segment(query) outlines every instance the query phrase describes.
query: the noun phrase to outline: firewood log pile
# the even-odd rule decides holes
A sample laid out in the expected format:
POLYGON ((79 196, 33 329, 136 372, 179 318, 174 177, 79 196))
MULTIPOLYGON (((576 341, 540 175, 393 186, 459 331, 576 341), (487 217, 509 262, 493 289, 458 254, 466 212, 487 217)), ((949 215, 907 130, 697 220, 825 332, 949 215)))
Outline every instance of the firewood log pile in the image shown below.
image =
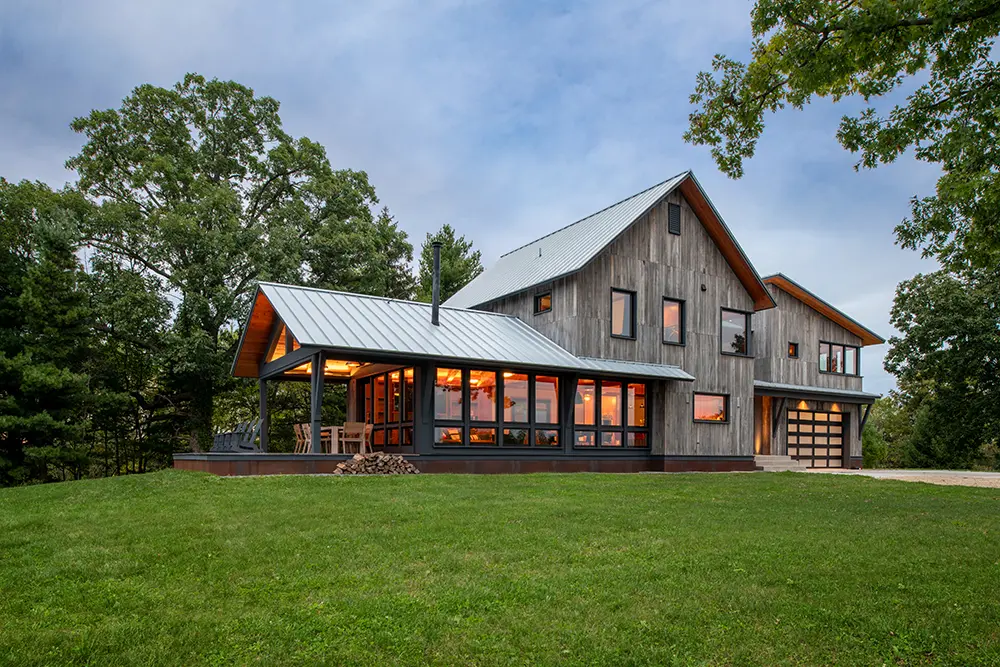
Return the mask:
POLYGON ((418 474, 419 470, 399 455, 386 454, 383 450, 368 454, 355 454, 352 458, 337 465, 333 474, 342 475, 381 475, 404 474, 418 474))

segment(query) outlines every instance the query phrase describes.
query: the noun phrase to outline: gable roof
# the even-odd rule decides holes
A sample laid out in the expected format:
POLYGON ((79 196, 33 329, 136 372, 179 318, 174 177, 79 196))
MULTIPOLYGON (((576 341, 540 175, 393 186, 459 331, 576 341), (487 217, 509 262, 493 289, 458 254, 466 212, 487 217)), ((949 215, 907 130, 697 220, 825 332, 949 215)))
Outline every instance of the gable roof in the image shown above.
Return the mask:
POLYGON ((763 278, 764 283, 775 286, 860 338, 863 346, 880 344, 884 343, 885 339, 847 315, 832 305, 781 273, 777 273, 763 278))
POLYGON ((677 366, 654 364, 636 364, 602 367, 574 355, 515 317, 482 311, 441 307, 439 326, 431 324, 431 304, 272 283, 260 283, 247 326, 244 330, 233 366, 233 374, 242 377, 257 377, 271 329, 276 318, 281 320, 302 347, 332 350, 355 355, 370 355, 406 359, 431 358, 459 362, 485 362, 512 366, 597 372, 619 372, 629 376, 689 380, 695 379, 677 366))
POLYGON ((753 300, 756 310, 772 308, 775 304, 749 260, 692 173, 687 171, 501 256, 496 264, 475 278, 445 302, 449 306, 473 308, 579 271, 640 218, 672 192, 678 190, 683 194, 753 300))

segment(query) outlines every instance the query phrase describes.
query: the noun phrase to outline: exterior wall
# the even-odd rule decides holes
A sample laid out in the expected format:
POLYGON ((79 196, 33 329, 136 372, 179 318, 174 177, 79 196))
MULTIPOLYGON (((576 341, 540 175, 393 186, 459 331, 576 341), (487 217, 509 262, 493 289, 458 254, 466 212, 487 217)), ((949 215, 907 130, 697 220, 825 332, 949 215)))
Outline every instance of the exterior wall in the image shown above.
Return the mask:
POLYGON ((774 285, 766 286, 779 306, 755 315, 756 361, 756 379, 771 382, 861 391, 862 387, 862 377, 819 372, 819 341, 861 346, 860 338, 774 285), (797 342, 799 346, 799 359, 788 358, 787 348, 789 342, 797 342))
POLYGON ((663 401, 652 407, 663 415, 663 436, 652 441, 652 454, 699 456, 752 456, 754 359, 724 355, 720 351, 721 308, 753 311, 751 298, 680 192, 674 192, 628 229, 580 272, 552 283, 496 301, 483 309, 515 315, 576 355, 677 365, 696 377, 696 382, 662 382, 663 401), (611 338, 610 291, 612 287, 636 291, 636 340, 611 338), (693 423, 693 392, 721 393, 730 395, 730 422, 723 424, 693 423), (681 299, 685 302, 685 346, 662 343, 662 297, 681 299), (681 235, 671 235, 667 229, 667 202, 681 205, 681 235), (552 289, 552 312, 533 315, 534 295, 552 289))
MULTIPOLYGON (((851 403, 786 399, 783 407, 778 415, 777 431, 771 441, 771 453, 775 455, 787 455, 787 411, 792 410, 809 410, 839 412, 846 415, 845 428, 845 448, 849 453, 849 459, 855 459, 857 464, 850 467, 860 467, 860 460, 862 456, 862 444, 857 430, 861 419, 860 405, 851 403)), ((771 403, 775 406, 781 403, 781 398, 772 398, 771 403)))

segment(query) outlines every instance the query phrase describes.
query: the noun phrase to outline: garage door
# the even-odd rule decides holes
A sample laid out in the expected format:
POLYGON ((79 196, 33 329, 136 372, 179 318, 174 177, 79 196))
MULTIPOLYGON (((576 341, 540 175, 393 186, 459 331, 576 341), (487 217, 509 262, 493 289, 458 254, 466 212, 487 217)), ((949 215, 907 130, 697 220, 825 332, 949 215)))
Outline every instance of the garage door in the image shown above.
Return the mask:
POLYGON ((841 413, 805 410, 789 410, 787 422, 787 453, 791 458, 805 462, 810 467, 825 468, 829 467, 838 468, 844 466, 844 438, 846 431, 846 415, 841 413))

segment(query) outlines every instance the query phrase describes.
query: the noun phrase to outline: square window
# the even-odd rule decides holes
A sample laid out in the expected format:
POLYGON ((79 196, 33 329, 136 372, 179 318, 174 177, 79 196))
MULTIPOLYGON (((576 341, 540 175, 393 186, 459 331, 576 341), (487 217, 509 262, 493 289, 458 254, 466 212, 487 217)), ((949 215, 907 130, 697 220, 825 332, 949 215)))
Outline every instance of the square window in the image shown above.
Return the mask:
POLYGON ((750 314, 745 312, 721 309, 721 350, 723 354, 742 356, 749 356, 750 314))
POLYGON ((577 431, 575 434, 575 445, 579 447, 595 447, 595 433, 591 431, 577 431))
POLYGON ((794 359, 799 358, 799 344, 795 342, 788 342, 788 357, 794 359))
POLYGON ((706 394, 695 393, 694 396, 694 421, 699 422, 707 422, 722 423, 728 421, 728 396, 724 395, 706 394))
POLYGON ((663 302, 663 342, 667 344, 684 345, 684 301, 664 297, 663 302))
POLYGON ((622 445, 622 434, 619 432, 602 432, 601 437, 601 447, 615 447, 620 448, 622 445))
POLYGON ((546 293, 537 294, 534 299, 534 314, 542 314, 551 311, 552 305, 552 297, 551 292, 544 292, 546 293))
POLYGON ((612 288, 611 293, 611 336, 625 338, 635 338, 635 292, 612 288))

